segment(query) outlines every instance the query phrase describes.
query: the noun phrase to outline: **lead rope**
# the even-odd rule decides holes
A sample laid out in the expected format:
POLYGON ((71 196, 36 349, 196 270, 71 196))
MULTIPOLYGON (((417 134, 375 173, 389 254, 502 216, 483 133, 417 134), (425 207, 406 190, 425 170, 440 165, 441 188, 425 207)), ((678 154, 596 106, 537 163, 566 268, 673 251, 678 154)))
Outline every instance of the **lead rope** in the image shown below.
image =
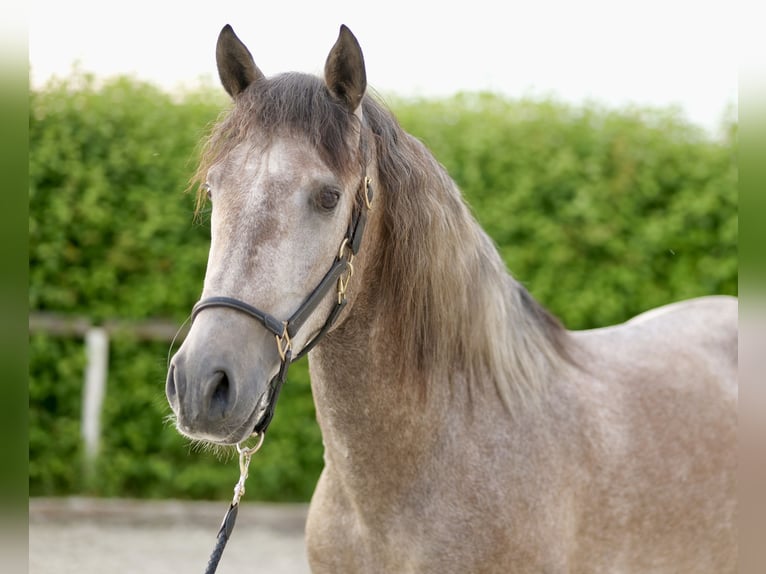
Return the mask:
POLYGON ((245 491, 245 482, 248 476, 248 469, 252 456, 259 450, 263 443, 266 434, 262 432, 253 435, 257 440, 256 444, 252 447, 245 447, 242 443, 238 443, 236 447, 239 454, 239 458, 240 474, 239 479, 234 488, 234 495, 230 506, 224 517, 217 535, 217 541, 209 559, 205 574, 211 574, 215 573, 227 542, 230 537, 234 527, 238 511, 239 502, 245 491))

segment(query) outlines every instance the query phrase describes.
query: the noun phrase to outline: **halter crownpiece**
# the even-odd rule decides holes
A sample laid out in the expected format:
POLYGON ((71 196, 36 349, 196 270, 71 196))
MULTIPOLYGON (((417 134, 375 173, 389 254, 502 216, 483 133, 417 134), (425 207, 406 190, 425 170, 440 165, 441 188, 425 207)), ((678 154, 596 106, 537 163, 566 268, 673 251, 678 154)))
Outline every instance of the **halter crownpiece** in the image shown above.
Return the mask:
POLYGON ((280 367, 278 372, 269 384, 269 397, 267 411, 252 431, 257 434, 264 434, 272 419, 279 393, 286 379, 287 371, 290 363, 304 356, 327 334, 346 304, 346 290, 353 272, 353 259, 360 249, 368 213, 371 209, 374 194, 371 177, 365 176, 360 186, 361 198, 357 200, 347 232, 342 241, 337 255, 330 268, 314 289, 288 320, 284 321, 247 303, 231 297, 218 296, 202 299, 194 305, 191 317, 193 322, 202 310, 214 307, 227 307, 244 313, 255 319, 275 336, 277 348, 280 358, 280 367), (319 332, 293 358, 292 351, 292 340, 305 322, 312 314, 334 285, 337 291, 337 301, 319 332))

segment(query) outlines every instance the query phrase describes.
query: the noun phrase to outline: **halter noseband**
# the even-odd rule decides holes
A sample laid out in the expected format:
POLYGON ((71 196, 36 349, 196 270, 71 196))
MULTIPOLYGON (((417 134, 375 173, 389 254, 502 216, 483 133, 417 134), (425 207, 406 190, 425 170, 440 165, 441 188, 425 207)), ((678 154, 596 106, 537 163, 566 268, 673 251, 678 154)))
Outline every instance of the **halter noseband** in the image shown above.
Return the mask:
POLYGON ((347 232, 342 241, 337 255, 329 270, 310 294, 288 320, 282 321, 270 314, 235 298, 219 296, 202 299, 194 305, 191 316, 192 322, 203 309, 214 307, 227 307, 244 313, 255 319, 274 335, 281 363, 278 373, 269 383, 269 399, 266 413, 252 431, 257 434, 263 434, 273 418, 274 410, 281 388, 285 381, 290 363, 301 358, 309 352, 329 330, 346 304, 346 288, 353 272, 352 262, 360 247, 366 223, 367 213, 371 208, 373 197, 373 190, 370 178, 365 176, 360 187, 362 197, 361 201, 357 200, 347 232), (337 288, 337 301, 320 330, 293 359, 292 352, 292 339, 335 284, 337 288))

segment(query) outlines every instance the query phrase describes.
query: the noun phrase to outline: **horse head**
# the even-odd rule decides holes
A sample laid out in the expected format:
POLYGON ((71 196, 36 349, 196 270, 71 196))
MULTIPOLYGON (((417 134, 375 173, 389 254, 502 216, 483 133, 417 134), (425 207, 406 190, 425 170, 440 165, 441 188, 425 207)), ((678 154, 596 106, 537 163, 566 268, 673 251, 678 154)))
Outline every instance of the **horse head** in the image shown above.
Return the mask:
POLYGON ((198 174, 201 192, 212 202, 210 251, 201 299, 193 311, 193 323, 186 339, 171 361, 165 390, 181 433, 193 438, 223 444, 237 443, 268 424, 289 360, 314 344, 317 333, 325 334, 345 304, 345 291, 353 269, 351 261, 359 245, 371 190, 367 176, 368 162, 361 109, 366 86, 364 60, 357 40, 344 25, 327 58, 323 78, 291 73, 267 79, 229 25, 220 32, 216 53, 220 81, 233 100, 232 112, 216 127, 206 147, 198 174))

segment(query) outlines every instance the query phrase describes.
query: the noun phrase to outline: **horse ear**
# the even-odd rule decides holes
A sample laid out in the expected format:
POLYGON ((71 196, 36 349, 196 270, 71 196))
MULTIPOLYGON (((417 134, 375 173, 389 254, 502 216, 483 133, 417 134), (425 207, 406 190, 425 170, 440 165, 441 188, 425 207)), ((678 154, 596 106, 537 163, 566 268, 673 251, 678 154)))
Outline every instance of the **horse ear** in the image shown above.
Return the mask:
POLYGON ((219 75, 223 86, 232 98, 236 96, 243 91, 252 83, 264 77, 262 73, 255 64, 252 56, 247 48, 236 35, 231 26, 227 24, 221 31, 218 38, 216 50, 216 58, 219 75))
POLYGON ((345 25, 341 25, 338 39, 331 50, 326 61, 324 71, 326 84, 331 93, 336 97, 344 101, 351 111, 355 111, 361 102, 367 86, 364 60, 361 48, 357 40, 351 32, 345 25))

